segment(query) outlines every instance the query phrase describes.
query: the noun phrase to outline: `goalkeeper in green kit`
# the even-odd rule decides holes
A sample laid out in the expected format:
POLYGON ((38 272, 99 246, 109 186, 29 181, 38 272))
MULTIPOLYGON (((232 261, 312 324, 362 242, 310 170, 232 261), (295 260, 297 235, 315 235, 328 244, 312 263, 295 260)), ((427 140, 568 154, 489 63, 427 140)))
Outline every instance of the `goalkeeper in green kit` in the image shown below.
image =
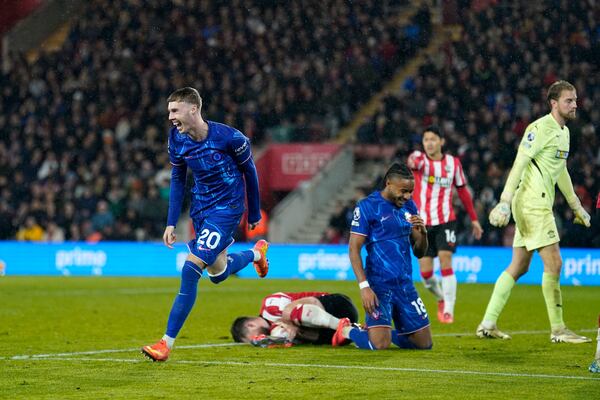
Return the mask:
POLYGON ((511 290, 517 280, 528 271, 534 250, 537 250, 543 262, 542 290, 546 305, 551 328, 551 342, 580 343, 591 342, 589 338, 577 334, 567 329, 563 320, 562 299, 559 281, 562 263, 559 245, 559 237, 552 209, 554 201, 556 184, 564 196, 575 216, 574 222, 590 227, 590 216, 583 207, 575 193, 566 165, 567 158, 569 154, 569 130, 565 123, 576 118, 577 101, 576 88, 566 81, 557 81, 549 87, 547 97, 552 112, 530 124, 524 134, 499 202, 490 213, 489 218, 491 225, 502 228, 508 224, 512 212, 516 225, 511 263, 497 280, 482 322, 477 328, 476 335, 481 338, 491 338, 510 339, 510 336, 497 328, 496 322, 510 295, 511 290))

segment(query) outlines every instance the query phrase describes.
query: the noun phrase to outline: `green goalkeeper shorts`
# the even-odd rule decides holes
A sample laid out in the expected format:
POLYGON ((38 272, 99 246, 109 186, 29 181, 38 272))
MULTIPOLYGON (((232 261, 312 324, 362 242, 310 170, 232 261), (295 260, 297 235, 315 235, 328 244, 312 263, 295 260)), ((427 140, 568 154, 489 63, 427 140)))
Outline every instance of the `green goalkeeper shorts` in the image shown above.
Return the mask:
POLYGON ((554 216, 551 209, 534 209, 526 207, 517 207, 514 201, 512 207, 514 217, 516 224, 515 234, 513 242, 513 247, 525 247, 529 251, 537 249, 559 242, 560 240, 554 216))

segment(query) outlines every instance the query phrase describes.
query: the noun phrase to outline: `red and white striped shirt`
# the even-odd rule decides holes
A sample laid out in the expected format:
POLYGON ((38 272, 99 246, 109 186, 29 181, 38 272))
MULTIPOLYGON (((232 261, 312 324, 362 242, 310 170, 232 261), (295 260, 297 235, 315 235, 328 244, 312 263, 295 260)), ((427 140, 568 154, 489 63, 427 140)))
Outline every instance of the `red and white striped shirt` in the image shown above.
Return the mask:
MULTIPOLYGON (((430 159, 426 154, 420 151, 414 151, 409 157, 408 165, 412 168, 415 178, 415 187, 413 198, 419 210, 420 215, 427 226, 435 226, 449 222, 454 221, 456 218, 452 204, 453 187, 459 189, 466 186, 466 180, 460 160, 456 157, 446 154, 438 161, 430 159)), ((472 220, 478 219, 474 211, 470 194, 465 189, 464 193, 469 196, 466 207, 472 220)), ((465 204, 464 194, 459 192, 461 199, 465 204)))
POLYGON ((327 294, 326 292, 307 292, 291 293, 277 292, 264 298, 261 307, 259 315, 271 323, 275 323, 281 319, 283 311, 287 305, 296 300, 307 297, 318 297, 327 294))

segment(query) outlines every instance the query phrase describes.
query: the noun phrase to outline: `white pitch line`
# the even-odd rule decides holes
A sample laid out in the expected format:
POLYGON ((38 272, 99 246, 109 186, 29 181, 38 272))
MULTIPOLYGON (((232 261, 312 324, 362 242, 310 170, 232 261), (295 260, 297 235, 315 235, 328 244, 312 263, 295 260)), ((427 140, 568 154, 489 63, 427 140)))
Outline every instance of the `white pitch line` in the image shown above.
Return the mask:
MULTIPOLYGON (((546 334, 550 334, 550 330, 526 330, 522 331, 505 331, 512 335, 527 335, 546 334)), ((464 336, 475 336, 474 330, 473 332, 463 333, 440 333, 431 335, 434 337, 441 337, 464 336)), ((596 332, 598 329, 578 329, 575 331, 582 332, 596 332)))
MULTIPOLYGON (((55 357, 64 357, 82 355, 90 355, 127 352, 140 351, 141 347, 136 348, 114 349, 96 350, 76 352, 50 353, 44 354, 22 355, 17 355, 9 357, 0 357, 0 360, 8 360, 33 359, 55 357)), ((245 343, 232 343, 221 343, 186 345, 176 346, 177 349, 191 349, 202 348, 223 347, 245 345, 245 343)), ((518 331, 510 332, 511 334, 526 335, 547 334, 548 330, 532 330, 530 331, 518 331)), ((434 334, 433 337, 475 336, 473 332, 464 333, 446 333, 434 334)), ((579 329, 580 332, 595 332, 595 329, 579 329)))
MULTIPOLYGON (((96 289, 66 289, 59 291, 40 290, 27 292, 27 296, 59 297, 80 296, 84 296, 88 297, 102 295, 100 296, 113 295, 142 295, 165 294, 177 294, 178 286, 172 287, 144 288, 118 288, 96 289)), ((204 286, 199 289, 202 293, 221 292, 249 292, 251 293, 264 292, 264 289, 256 288, 231 288, 227 287, 219 288, 208 286, 204 286)))
MULTIPOLYGON (((521 373, 499 372, 491 372, 468 370, 453 370, 418 368, 388 367, 380 367, 357 365, 340 365, 318 364, 286 363, 264 363, 232 361, 210 361, 172 360, 168 364, 220 365, 239 366, 276 367, 299 368, 344 369, 393 372, 412 372, 425 373, 488 376, 513 377, 553 379, 560 379, 595 381, 600 382, 600 378, 565 375, 537 374, 521 373)), ((74 361, 138 363, 149 363, 149 360, 135 359, 103 358, 36 358, 37 361, 74 361)))
MULTIPOLYGON (((141 351, 141 346, 136 348, 118 349, 94 350, 90 351, 57 353, 40 354, 28 355, 18 355, 10 357, 2 357, 1 359, 19 360, 34 359, 40 359, 56 357, 63 357, 81 355, 89 355, 115 353, 141 351)), ((232 343, 202 344, 177 346, 178 349, 194 349, 199 348, 222 347, 228 347, 232 346, 245 345, 245 343, 236 343, 232 342, 232 343)))

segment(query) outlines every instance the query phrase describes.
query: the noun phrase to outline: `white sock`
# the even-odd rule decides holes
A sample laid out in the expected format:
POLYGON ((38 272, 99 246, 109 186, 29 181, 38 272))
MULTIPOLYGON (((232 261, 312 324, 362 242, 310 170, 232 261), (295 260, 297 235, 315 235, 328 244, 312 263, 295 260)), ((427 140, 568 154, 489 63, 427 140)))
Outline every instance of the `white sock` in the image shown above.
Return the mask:
POLYGON ((260 260, 261 258, 261 253, 259 251, 252 249, 253 255, 254 253, 254 257, 253 261, 255 262, 260 260))
POLYGON ((456 299, 457 285, 457 281, 456 276, 454 274, 446 276, 442 276, 442 287, 444 302, 444 313, 448 313, 454 316, 454 310, 456 299))
POLYGON ((486 329, 492 329, 496 328, 496 322, 494 321, 489 321, 485 320, 480 324, 486 329))
POLYGON ((426 279, 424 277, 423 280, 424 287, 434 294, 438 301, 443 299, 444 298, 439 280, 437 279, 436 275, 432 275, 431 277, 426 279))
POLYGON ((303 304, 303 308, 302 312, 301 319, 302 326, 309 327, 321 328, 326 327, 331 329, 336 330, 340 320, 323 309, 315 305, 307 304, 303 304))
POLYGON ((168 347, 170 349, 172 348, 174 344, 175 338, 171 338, 171 337, 165 334, 162 338, 164 340, 165 340, 168 347))

